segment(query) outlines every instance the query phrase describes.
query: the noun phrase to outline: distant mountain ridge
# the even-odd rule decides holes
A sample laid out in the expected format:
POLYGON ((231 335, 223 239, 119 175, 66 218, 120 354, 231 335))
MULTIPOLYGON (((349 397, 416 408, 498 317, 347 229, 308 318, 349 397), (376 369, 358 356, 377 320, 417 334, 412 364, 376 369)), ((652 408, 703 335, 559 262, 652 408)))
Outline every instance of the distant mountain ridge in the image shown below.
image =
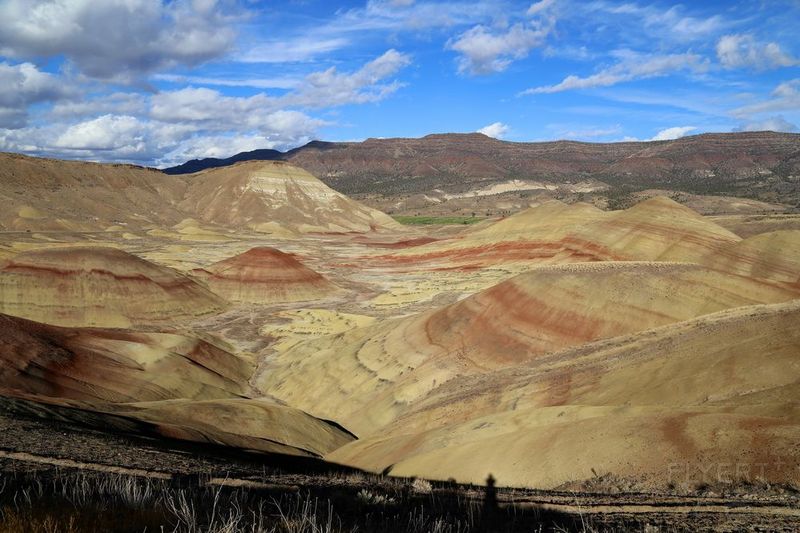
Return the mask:
POLYGON ((345 194, 377 194, 393 196, 439 190, 459 192, 506 180, 534 180, 560 184, 595 179, 615 187, 639 189, 654 187, 698 193, 728 194, 758 198, 779 197, 784 200, 800 199, 800 134, 768 132, 738 132, 698 135, 667 141, 600 143, 565 141, 519 143, 498 140, 478 133, 462 134, 436 134, 418 138, 368 139, 362 142, 313 142, 286 152, 259 150, 238 154, 230 158, 194 160, 163 171, 170 174, 185 173, 251 159, 269 158, 287 161, 310 172, 330 186, 345 194))
POLYGON ((321 147, 328 144, 335 144, 318 141, 312 141, 301 147, 285 152, 272 149, 258 149, 250 151, 242 152, 228 158, 212 158, 194 159, 173 167, 166 168, 162 170, 165 174, 175 175, 192 173, 211 168, 217 168, 231 165, 239 162, 248 161, 264 161, 287 160, 287 157, 294 151, 310 147, 321 147))

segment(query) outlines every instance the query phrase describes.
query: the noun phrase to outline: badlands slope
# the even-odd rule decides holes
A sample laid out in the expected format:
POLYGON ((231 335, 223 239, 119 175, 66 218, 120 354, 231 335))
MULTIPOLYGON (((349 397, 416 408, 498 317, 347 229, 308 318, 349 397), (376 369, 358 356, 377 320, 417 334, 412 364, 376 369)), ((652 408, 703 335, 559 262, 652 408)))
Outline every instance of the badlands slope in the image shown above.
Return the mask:
POLYGON ((378 471, 389 467, 395 475, 424 475, 480 483, 490 471, 502 484, 548 488, 574 486, 576 482, 610 474, 640 489, 682 489, 719 481, 718 465, 724 465, 723 479, 731 483, 750 481, 784 483, 795 480, 800 422, 797 410, 800 345, 800 303, 790 303, 738 308, 663 327, 566 350, 513 368, 452 381, 430 394, 382 432, 339 449, 329 459, 378 471))
POLYGON ((205 268, 192 270, 191 275, 203 281, 215 293, 233 302, 265 304, 321 300, 337 292, 338 288, 322 275, 305 266, 293 256, 271 247, 256 247, 230 258, 225 259, 205 268))
POLYGON ((637 332, 734 307, 786 301, 800 296, 800 291, 778 287, 762 281, 730 275, 693 264, 603 262, 534 269, 452 305, 416 316, 379 322, 374 325, 302 343, 270 360, 258 385, 264 391, 317 416, 336 420, 361 437, 375 432, 434 389, 459 376, 481 374, 528 363, 554 351, 605 338, 637 332), (318 384, 311 390, 304 385, 310 380, 318 384))
POLYGON ((183 210, 197 214, 200 220, 228 227, 242 227, 270 233, 280 228, 286 228, 303 233, 316 232, 367 232, 382 228, 395 228, 399 225, 389 216, 358 203, 335 191, 307 172, 282 162, 245 162, 229 167, 204 171, 188 177, 191 186, 183 201, 179 205, 183 210))
MULTIPOLYGON (((745 239, 668 198, 654 197, 623 211, 606 212, 585 204, 544 203, 519 214, 455 232, 401 228, 387 216, 349 200, 299 169, 277 162, 251 162, 153 182, 147 169, 65 163, 62 177, 57 162, 22 157, 8 164, 0 191, 14 209, 0 213, 0 328, 0 405, 26 412, 118 429, 276 453, 316 457, 392 474, 481 482, 492 472, 502 486, 577 487, 593 476, 616 477, 637 488, 700 487, 696 478, 675 479, 675 463, 694 473, 704 464, 797 462, 798 417, 800 236, 794 231, 766 232, 745 239), (92 213, 90 201, 108 201, 92 213)), ((793 479, 773 468, 761 477, 781 485, 793 479)))
POLYGON ((151 263, 121 250, 107 247, 52 247, 21 253, 0 264, 0 312, 56 325, 77 326, 127 327, 132 325, 159 324, 184 320, 219 312, 227 306, 226 302, 188 277, 169 268, 151 263))
POLYGON ((252 372, 252 362, 230 353, 218 343, 190 335, 109 329, 55 327, 0 314, 0 393, 21 403, 35 402, 26 411, 39 416, 51 416, 128 431, 135 430, 175 438, 214 443, 274 453, 319 457, 352 440, 350 435, 336 426, 268 398, 249 399, 247 381, 252 372))
POLYGON ((307 232, 361 232, 397 228, 397 223, 386 215, 339 194, 303 170, 282 162, 251 162, 220 169, 179 176, 167 175, 156 170, 133 166, 63 161, 0 153, 0 199, 5 207, 0 214, 0 231, 87 232, 104 231, 133 235, 155 231, 155 236, 232 234, 232 230, 258 231, 278 236, 284 236, 307 232))
POLYGON ((690 209, 664 197, 654 197, 623 211, 605 212, 587 204, 568 205, 558 201, 549 201, 485 227, 466 232, 461 237, 401 251, 386 257, 387 262, 410 264, 422 262, 474 268, 510 262, 561 263, 570 262, 624 260, 671 261, 699 261, 703 256, 740 240, 738 236, 709 221, 690 209))

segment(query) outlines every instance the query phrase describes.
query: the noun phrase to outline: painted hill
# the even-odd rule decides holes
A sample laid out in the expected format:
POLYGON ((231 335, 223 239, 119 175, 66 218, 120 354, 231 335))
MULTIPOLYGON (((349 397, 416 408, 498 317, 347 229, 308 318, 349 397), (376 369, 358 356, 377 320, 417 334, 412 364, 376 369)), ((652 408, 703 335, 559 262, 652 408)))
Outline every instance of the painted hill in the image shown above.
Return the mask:
POLYGON ((399 251, 383 257, 389 263, 414 265, 423 263, 472 268, 510 262, 545 263, 621 260, 672 261, 697 262, 708 255, 740 241, 739 237, 688 208, 664 197, 652 197, 626 210, 605 212, 586 204, 569 205, 556 201, 549 201, 486 226, 462 234, 454 238, 399 251))
POLYGON ((75 400, 116 403, 184 398, 191 399, 235 398, 244 395, 247 380, 251 371, 251 365, 209 341, 186 335, 144 332, 116 329, 66 328, 53 326, 0 314, 0 382, 2 386, 31 394, 75 400))
POLYGON ((303 233, 314 232, 363 232, 399 226, 391 217, 358 203, 331 189, 307 172, 282 162, 247 162, 224 168, 210 170, 194 175, 192 186, 180 206, 184 210, 195 213, 199 219, 229 227, 242 227, 269 232, 277 226, 303 233))
POLYGON ((103 230, 116 224, 125 227, 170 226, 187 217, 174 209, 173 202, 186 192, 186 184, 183 179, 168 177, 156 170, 131 165, 105 164, 38 158, 8 153, 0 153, 0 200, 4 207, 0 212, 0 229, 24 231, 51 230, 103 230))
POLYGON ((203 442, 208 442, 273 453, 320 457, 352 440, 352 436, 337 426, 267 398, 247 399, 247 382, 254 368, 250 362, 232 354, 211 340, 187 335, 108 329, 55 327, 0 314, 0 403, 31 415, 68 420, 125 432, 135 432, 203 442))
POLYGON ((367 327, 302 343, 271 359, 258 384, 260 389, 316 416, 337 420, 360 436, 378 431, 431 391, 457 377, 479 375, 537 360, 549 353, 601 339, 637 332, 738 306, 786 301, 800 296, 800 292, 690 264, 604 262, 537 268, 439 310, 399 319, 385 320, 367 327), (311 390, 306 385, 311 379, 317 385, 311 390))
POLYGON ((128 327, 132 325, 161 324, 189 319, 222 311, 229 304, 190 278, 172 269, 152 263, 116 248, 115 247, 54 247, 20 253, 0 264, 0 312, 37 321, 66 326, 128 327))
POLYGON ((307 232, 364 232, 399 227, 394 220, 331 189, 306 172, 283 162, 263 163, 244 163, 231 167, 184 176, 170 176, 156 170, 128 165, 101 164, 38 158, 0 153, 0 200, 4 205, 0 218, 0 229, 16 231, 57 231, 166 232, 183 238, 224 231, 240 231, 244 229, 284 236, 307 232), (186 220, 193 222, 194 227, 186 227, 186 220))
POLYGON ((432 392, 382 433, 341 448, 328 457, 332 460, 378 471, 388 468, 396 475, 420 475, 480 483, 490 471, 502 484, 551 488, 584 488, 602 476, 637 490, 692 490, 717 481, 719 472, 709 473, 709 464, 741 465, 739 470, 722 474, 729 483, 765 482, 788 483, 794 474, 785 466, 797 464, 795 443, 800 436, 800 421, 796 408, 797 389, 800 304, 796 302, 737 308, 683 322, 567 350, 512 369, 454 380, 432 392))
POLYGON ((230 301, 263 304, 316 300, 330 296, 339 289, 322 275, 305 266, 293 256, 269 247, 256 247, 233 257, 223 260, 203 269, 192 270, 191 275, 203 281, 212 291, 230 301))

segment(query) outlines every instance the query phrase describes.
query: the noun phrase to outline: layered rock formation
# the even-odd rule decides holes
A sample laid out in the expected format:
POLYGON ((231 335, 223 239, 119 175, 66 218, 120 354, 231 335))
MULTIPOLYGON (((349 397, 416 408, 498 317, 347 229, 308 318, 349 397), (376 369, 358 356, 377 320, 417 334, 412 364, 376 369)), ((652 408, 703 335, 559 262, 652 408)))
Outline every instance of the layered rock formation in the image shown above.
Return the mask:
POLYGON ((797 458, 795 444, 800 436, 800 422, 795 407, 797 395, 800 304, 792 303, 737 308, 684 322, 567 350, 506 370, 451 381, 414 404, 405 415, 379 433, 339 449, 329 459, 378 471, 387 468, 395 475, 425 475, 442 479, 453 477, 459 481, 480 482, 491 472, 502 484, 548 488, 581 486, 579 482, 610 474, 642 490, 687 490, 709 483, 791 482, 797 458))
POLYGON ((179 204, 180 208, 188 212, 196 213, 200 220, 230 227, 242 227, 268 232, 283 228, 303 233, 314 232, 365 232, 399 226, 396 222, 387 215, 358 203, 335 191, 304 170, 281 162, 247 162, 228 167, 201 172, 191 178, 192 184, 183 201, 179 204))
POLYGON ((319 457, 351 441, 353 437, 343 429, 268 398, 249 399, 247 383, 254 367, 251 362, 228 352, 219 342, 190 335, 113 329, 61 328, 0 314, 0 395, 2 404, 30 415, 59 418, 126 432, 135 432, 290 455, 319 457))
POLYGON ((194 318, 222 311, 229 304, 190 278, 172 269, 151 263, 114 247, 54 247, 20 253, 0 264, 0 312, 37 321, 66 326, 128 327, 132 325, 161 324, 194 318))
POLYGON ((330 296, 340 289, 322 275, 306 267, 293 256, 269 247, 257 247, 235 256, 216 263, 206 268, 192 270, 191 274, 206 283, 212 291, 230 301, 263 304, 269 304, 323 299, 330 296))
POLYGON ((800 296, 800 290, 777 287, 767 282, 727 274, 691 264, 603 262, 534 269, 452 305, 416 316, 379 322, 371 326, 299 344, 270 361, 258 385, 264 391, 317 416, 335 419, 360 436, 377 431, 433 390, 459 376, 477 375, 534 361, 551 352, 597 340, 640 331, 739 306, 786 301, 800 296), (317 384, 311 391, 305 385, 310 378, 317 384))

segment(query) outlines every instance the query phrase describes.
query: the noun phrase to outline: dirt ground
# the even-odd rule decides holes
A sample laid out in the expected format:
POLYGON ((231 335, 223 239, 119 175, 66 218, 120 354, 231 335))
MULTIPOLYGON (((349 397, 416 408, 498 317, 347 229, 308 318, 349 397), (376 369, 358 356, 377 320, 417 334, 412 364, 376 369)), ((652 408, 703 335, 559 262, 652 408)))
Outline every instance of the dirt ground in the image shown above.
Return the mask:
MULTIPOLYGON (((295 492, 302 490, 349 490, 374 489, 402 484, 404 480, 376 476, 319 461, 289 459, 210 446, 109 433, 90 428, 24 417, 3 411, 0 415, 0 477, 36 472, 43 477, 54 472, 86 471, 165 479, 181 482, 213 484, 295 492)), ((634 493, 604 494, 574 491, 542 491, 498 488, 495 493, 499 507, 511 507, 521 512, 551 513, 564 517, 579 531, 583 525, 602 531, 797 531, 800 527, 800 494, 775 488, 763 488, 735 495, 717 493, 710 487, 702 494, 680 496, 634 493)), ((487 492, 483 487, 438 483, 432 489, 443 497, 454 494, 480 502, 485 500, 487 492)))

